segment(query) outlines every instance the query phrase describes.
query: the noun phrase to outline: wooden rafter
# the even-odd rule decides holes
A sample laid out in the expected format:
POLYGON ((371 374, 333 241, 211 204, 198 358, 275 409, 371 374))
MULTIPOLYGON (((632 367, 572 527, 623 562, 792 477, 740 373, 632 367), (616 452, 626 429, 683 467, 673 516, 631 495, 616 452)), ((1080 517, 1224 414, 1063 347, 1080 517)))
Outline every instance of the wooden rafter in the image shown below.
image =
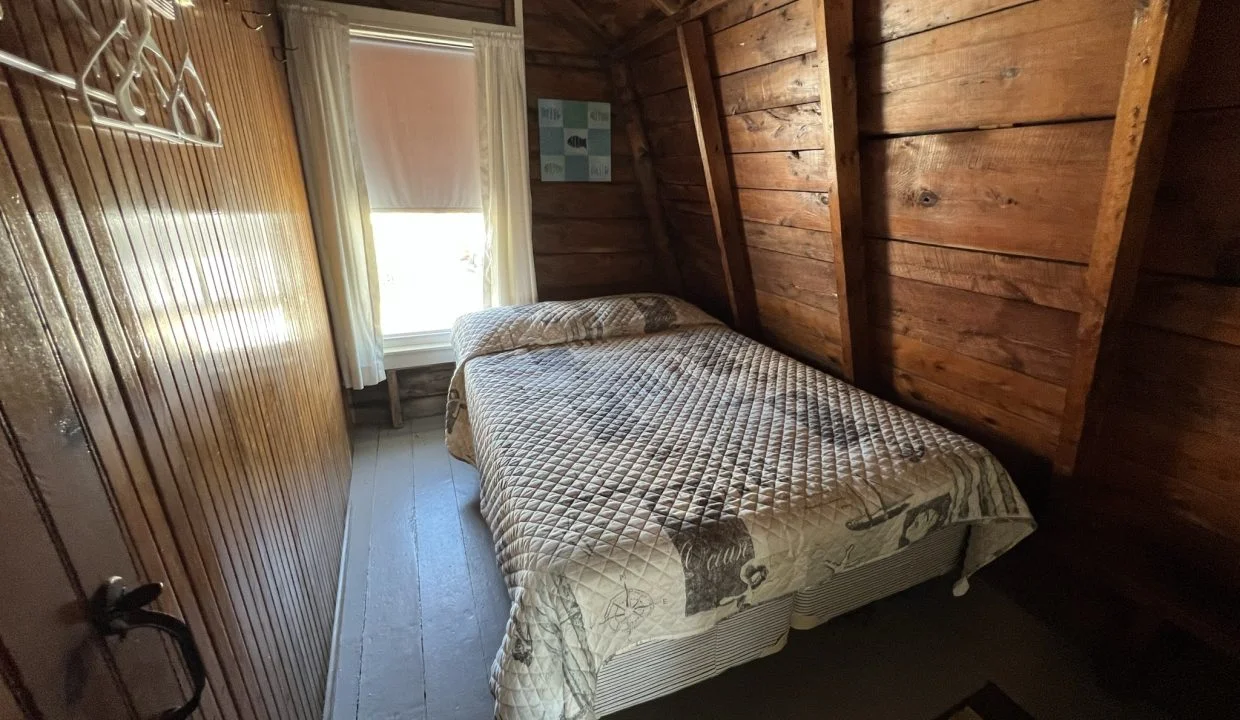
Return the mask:
POLYGON ((724 150, 720 117, 703 24, 700 20, 693 20, 677 27, 677 34, 708 192, 716 241, 720 256, 734 326, 742 332, 753 335, 757 328, 756 299, 731 172, 724 150))
POLYGON ((626 57, 642 47, 665 35, 674 31, 682 24, 699 18, 722 4, 728 0, 696 0, 681 7, 672 14, 636 29, 620 41, 612 53, 613 57, 626 57))
POLYGON ((838 301, 842 369, 848 380, 861 387, 870 386, 873 374, 869 338, 865 281, 866 254, 864 245, 855 63, 854 58, 853 0, 812 0, 819 61, 821 114, 823 119, 824 161, 827 167, 831 235, 834 252, 834 269, 838 301))
POLYGON ((671 16, 677 13, 681 8, 683 4, 682 0, 651 0, 651 4, 667 16, 671 16))
POLYGON ((675 295, 682 295, 682 279, 677 260, 671 248, 666 217, 659 195, 648 139, 632 86, 629 69, 623 61, 612 62, 611 74, 614 91, 620 107, 620 114, 624 119, 632 153, 636 178, 640 195, 650 223, 653 243, 659 263, 659 269, 665 289, 675 295))
POLYGON ((1096 411, 1099 372, 1107 367, 1106 357, 1113 349, 1115 337, 1135 294, 1144 244, 1175 106, 1179 80, 1189 54, 1200 0, 1145 0, 1138 4, 1129 40, 1121 89, 1085 284, 1085 291, 1077 331, 1077 344, 1067 383, 1067 397, 1054 464, 1056 476, 1068 478, 1074 472, 1080 453, 1082 439, 1096 411))
POLYGON ((589 43, 599 46, 599 55, 608 55, 608 49, 614 47, 618 41, 616 37, 603 28, 595 19, 574 0, 543 0, 549 14, 562 21, 566 30, 589 43))

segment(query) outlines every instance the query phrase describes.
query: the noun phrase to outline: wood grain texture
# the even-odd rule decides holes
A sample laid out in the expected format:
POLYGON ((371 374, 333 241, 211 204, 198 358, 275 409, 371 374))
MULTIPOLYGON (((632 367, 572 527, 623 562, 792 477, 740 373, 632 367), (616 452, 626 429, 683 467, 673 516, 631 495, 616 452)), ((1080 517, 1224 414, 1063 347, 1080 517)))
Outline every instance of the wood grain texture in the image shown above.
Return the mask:
POLYGON ((799 105, 761 110, 725 117, 725 134, 730 152, 735 153, 814 150, 822 148, 822 120, 820 108, 816 101, 799 105))
POLYGON ((811 0, 818 59, 820 100, 823 122, 823 144, 822 159, 828 180, 829 212, 840 330, 842 369, 845 377, 862 388, 872 385, 872 370, 865 269, 866 253, 863 225, 861 165, 857 111, 857 79, 854 61, 853 0, 811 0))
POLYGON ((1030 2, 1035 0, 871 0, 858 4, 856 18, 858 46, 868 46, 947 25, 1030 2))
POLYGON ((713 34, 773 10, 786 6, 796 0, 728 0, 703 15, 702 19, 708 32, 713 34))
POLYGON ((643 97, 685 87, 686 82, 678 48, 674 48, 669 51, 648 59, 633 63, 634 87, 638 95, 643 97))
MULTIPOLYGON (((28 280, 48 320, 38 332, 50 337, 58 357, 40 366, 62 368, 80 420, 43 409, 19 421, 54 423, 22 431, 24 439, 64 437, 65 428, 77 427, 76 439, 42 475, 77 479, 77 509, 113 514, 124 535, 121 553, 110 552, 110 532, 87 523, 58 521, 59 532, 89 532, 92 558, 81 558, 80 593, 90 592, 98 579, 117 572, 132 580, 164 580, 169 588, 162 607, 189 620, 206 661, 210 686, 203 717, 317 718, 322 702, 343 520, 349 455, 339 388, 282 66, 270 54, 265 38, 237 24, 236 7, 210 6, 185 13, 173 38, 164 26, 155 31, 162 46, 190 50, 209 89, 227 136, 222 150, 177 146, 94 129, 76 101, 24 74, 13 73, 0 95, 0 126, 7 152, 4 214, 28 280), (89 499, 87 475, 66 469, 74 463, 92 467, 103 495, 89 499)), ((54 68, 78 66, 87 51, 46 4, 15 9, 0 26, 0 46, 54 68)), ((146 717, 182 697, 178 666, 159 644, 130 680, 127 641, 117 652, 118 677, 133 685, 134 714, 146 717), (172 695, 153 696, 170 673, 172 695)), ((16 337, 35 348, 37 336, 16 337)))
POLYGON ((960 393, 982 404, 987 404, 1042 425, 1046 433, 1042 438, 1051 437, 1057 428, 1065 399, 1065 390, 1060 386, 897 333, 883 334, 876 336, 876 358, 879 363, 891 366, 960 393))
POLYGON ((751 221, 744 221, 745 240, 747 247, 763 249, 799 257, 829 262, 834 258, 833 244, 830 240, 829 233, 824 232, 751 221))
POLYGON ((677 32, 693 115, 714 225, 714 234, 724 274, 733 326, 747 334, 753 334, 757 326, 752 274, 744 247, 740 216, 732 175, 724 150, 716 93, 712 79, 712 68, 701 21, 694 20, 678 27, 677 32))
POLYGON ((1089 258, 1092 226, 1097 213, 1112 122, 1102 121, 905 137, 867 142, 862 151, 866 194, 866 232, 874 236, 1083 263, 1089 258))
POLYGON ((764 340, 775 347, 820 368, 840 375, 841 361, 838 335, 833 332, 838 329, 838 322, 831 322, 831 316, 821 309, 805 305, 779 295, 757 291, 758 309, 764 340))
MULTIPOLYGON (((750 246, 748 253, 753 273, 753 279, 756 290, 796 301, 802 304, 828 311, 834 315, 839 313, 833 263, 807 259, 750 246)), ((838 331, 832 331, 832 335, 838 337, 838 331)))
POLYGON ((632 90, 629 70, 625 64, 616 61, 611 68, 614 91, 620 104, 640 195, 649 224, 649 233, 652 240, 659 275, 666 290, 674 294, 680 294, 682 286, 681 274, 671 247, 664 207, 658 193, 657 182, 650 148, 641 114, 632 90))
POLYGON ((725 75, 811 52, 815 49, 810 0, 796 0, 784 6, 709 35, 707 43, 715 59, 715 74, 725 75))
POLYGON ((1240 347, 1240 288, 1172 277, 1144 276, 1139 282, 1130 318, 1133 322, 1198 338, 1240 347))
POLYGON ((647 247, 645 236, 649 224, 642 218, 579 219, 542 216, 533 221, 534 252, 538 255, 627 252, 643 252, 647 247))
POLYGON ((896 368, 884 367, 883 370, 896 397, 933 416, 949 419, 970 434, 982 440, 997 439, 1013 441, 1021 448, 1043 457, 1053 451, 1055 440, 1054 430, 999 408, 978 403, 976 399, 909 372, 896 368))
POLYGON ((784 190, 798 190, 816 192, 829 192, 831 185, 831 168, 822 149, 786 152, 760 152, 737 154, 731 157, 735 186, 739 188, 784 190))
POLYGON ((1041 0, 881 44, 860 54, 858 61, 861 130, 873 134, 895 134, 1113 116, 1132 13, 1131 3, 1108 0, 1041 0))
POLYGON ((1111 338, 1132 300, 1136 288, 1144 242, 1153 207, 1176 102, 1179 78, 1187 61, 1199 6, 1199 0, 1157 0, 1139 8, 1132 26, 1122 86, 1089 263, 1073 361, 1068 387, 1069 392, 1055 462, 1057 475, 1070 477, 1078 458, 1080 442, 1092 409, 1091 397, 1100 360, 1110 351, 1111 338))
POLYGON ((791 191, 741 189, 737 193, 741 215, 744 219, 769 224, 801 228, 811 230, 830 231, 829 198, 828 193, 791 191))
POLYGON ((766 109, 816 102, 820 97, 818 83, 816 54, 812 52, 718 78, 721 114, 732 115, 766 109))
POLYGON ((890 275, 1076 312, 1081 308, 1085 269, 1079 265, 1006 255, 871 238, 869 242, 869 263, 877 271, 890 275))
POLYGON ((1066 384, 1077 317, 1074 313, 922 282, 872 273, 869 279, 872 317, 876 327, 883 328, 1058 385, 1066 384))

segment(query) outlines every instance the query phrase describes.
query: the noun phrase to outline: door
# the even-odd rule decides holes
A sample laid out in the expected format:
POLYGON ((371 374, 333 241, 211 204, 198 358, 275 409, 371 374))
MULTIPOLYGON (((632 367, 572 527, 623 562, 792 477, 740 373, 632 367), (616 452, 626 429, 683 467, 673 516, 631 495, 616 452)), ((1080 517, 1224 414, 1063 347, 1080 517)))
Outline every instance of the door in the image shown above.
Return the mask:
MULTIPOLYGON (((107 578, 121 575, 132 587, 142 581, 164 579, 162 566, 137 557, 136 545, 150 538, 136 537, 134 530, 147 527, 139 520, 123 521, 121 509, 135 498, 107 478, 129 476, 115 436, 128 428, 108 417, 97 390, 112 381, 90 368, 77 330, 71 325, 67 306, 79 294, 75 275, 57 277, 32 231, 29 215, 15 213, 12 168, 2 162, 0 181, 6 198, 0 234, 0 448, 0 668, 7 691, 0 695, 0 716, 48 718, 148 718, 183 703, 191 690, 178 649, 155 631, 139 628, 122 639, 106 639, 93 629, 89 616, 89 599, 107 578)), ((219 716, 213 698, 207 698, 203 717, 219 716)), ((161 602, 163 610, 178 614, 174 597, 161 602)))

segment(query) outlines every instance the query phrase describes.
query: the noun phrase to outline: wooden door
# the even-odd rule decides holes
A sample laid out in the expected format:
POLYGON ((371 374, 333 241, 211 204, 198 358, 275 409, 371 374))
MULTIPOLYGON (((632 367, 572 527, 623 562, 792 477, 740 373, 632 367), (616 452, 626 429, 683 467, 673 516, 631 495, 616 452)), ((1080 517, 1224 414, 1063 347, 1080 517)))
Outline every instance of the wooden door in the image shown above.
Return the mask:
MULTIPOLYGON (((69 307, 81 299, 74 275, 57 275, 47 262, 28 215, 16 212, 20 203, 9 164, 0 162, 0 188, 5 196, 0 234, 0 461, 0 670, 7 692, 0 694, 0 718, 148 718, 183 703, 190 689, 177 650, 153 630, 135 630, 122 640, 107 640, 94 631, 88 617, 89 598, 109 576, 121 576, 135 586, 139 581, 165 579, 157 552, 141 558, 137 546, 150 545, 149 528, 138 511, 124 519, 125 510, 139 511, 131 488, 116 480, 132 476, 125 465, 142 457, 123 458, 117 435, 131 432, 121 416, 110 417, 99 392, 115 382, 90 364, 85 347, 99 339, 71 325, 69 307)), ((202 717, 219 717, 215 699, 207 696, 202 717)), ((180 612, 174 597, 165 597, 160 608, 174 614, 180 612)))

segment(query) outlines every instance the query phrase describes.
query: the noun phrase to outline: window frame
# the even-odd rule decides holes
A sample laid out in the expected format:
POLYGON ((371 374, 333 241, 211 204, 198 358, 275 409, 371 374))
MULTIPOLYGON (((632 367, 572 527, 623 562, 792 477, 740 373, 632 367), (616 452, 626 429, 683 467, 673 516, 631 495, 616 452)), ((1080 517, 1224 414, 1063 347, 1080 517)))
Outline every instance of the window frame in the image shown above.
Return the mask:
MULTIPOLYGON (((343 15, 348 20, 350 37, 354 37, 455 47, 473 47, 472 33, 476 30, 490 30, 513 31, 513 26, 448 18, 318 0, 303 0, 306 4, 320 7, 343 15)), ((400 334, 383 337, 384 366, 391 370, 455 361, 450 344, 450 330, 400 334)), ((515 29, 519 32, 524 30, 523 0, 514 0, 515 29)))

